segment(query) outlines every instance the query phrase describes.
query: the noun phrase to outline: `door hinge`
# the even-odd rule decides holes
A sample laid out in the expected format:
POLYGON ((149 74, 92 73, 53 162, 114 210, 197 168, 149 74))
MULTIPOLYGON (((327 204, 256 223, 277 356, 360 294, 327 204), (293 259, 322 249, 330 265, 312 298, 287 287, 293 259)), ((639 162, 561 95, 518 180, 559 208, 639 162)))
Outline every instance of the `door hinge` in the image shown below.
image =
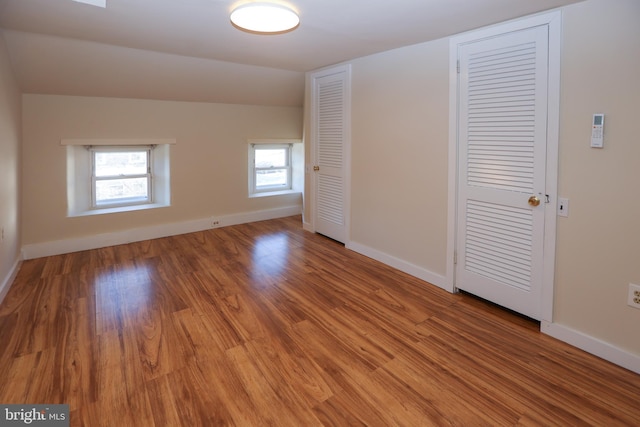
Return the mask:
POLYGON ((454 265, 457 264, 457 251, 454 251, 453 257, 454 261, 454 265))
POLYGON ((459 75, 460 71, 460 62, 461 61, 457 60, 457 72, 459 75))

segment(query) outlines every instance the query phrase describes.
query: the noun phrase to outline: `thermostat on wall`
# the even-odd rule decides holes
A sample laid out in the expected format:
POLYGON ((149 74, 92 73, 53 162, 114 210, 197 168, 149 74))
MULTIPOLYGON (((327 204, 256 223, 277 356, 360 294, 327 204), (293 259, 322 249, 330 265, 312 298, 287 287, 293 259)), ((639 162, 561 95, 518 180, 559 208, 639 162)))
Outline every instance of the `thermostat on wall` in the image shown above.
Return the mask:
POLYGON ((604 118, 604 114, 598 113, 593 115, 592 125, 591 144, 591 148, 603 148, 603 136, 604 118))

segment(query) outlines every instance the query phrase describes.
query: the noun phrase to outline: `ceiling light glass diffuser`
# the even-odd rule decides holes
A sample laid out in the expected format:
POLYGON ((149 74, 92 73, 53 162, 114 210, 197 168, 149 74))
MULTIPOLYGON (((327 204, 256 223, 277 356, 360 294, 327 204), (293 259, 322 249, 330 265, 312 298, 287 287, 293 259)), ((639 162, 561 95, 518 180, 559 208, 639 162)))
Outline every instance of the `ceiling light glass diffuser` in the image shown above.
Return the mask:
POLYGON ((73 0, 77 2, 95 6, 99 7, 106 8, 106 0, 73 0))
POLYGON ((289 31, 297 27, 300 21, 298 15, 291 9, 283 5, 263 2, 251 3, 239 6, 231 13, 230 18, 232 23, 239 28, 253 32, 264 33, 277 33, 289 31))

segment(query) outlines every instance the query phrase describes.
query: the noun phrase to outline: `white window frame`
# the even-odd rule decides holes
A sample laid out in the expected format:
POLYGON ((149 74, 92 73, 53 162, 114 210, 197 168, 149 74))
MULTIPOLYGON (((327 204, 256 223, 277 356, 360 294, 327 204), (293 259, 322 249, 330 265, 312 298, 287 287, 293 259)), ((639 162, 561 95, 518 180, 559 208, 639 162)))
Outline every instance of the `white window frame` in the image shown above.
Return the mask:
POLYGON ((126 206, 144 205, 153 203, 153 187, 152 183, 153 179, 152 151, 155 146, 93 146, 88 148, 91 154, 91 205, 92 209, 99 209, 126 206), (127 175, 123 174, 111 176, 106 176, 100 177, 96 176, 96 166, 95 161, 97 153, 125 153, 127 152, 145 152, 147 159, 147 172, 144 174, 135 174, 127 175), (96 186, 98 182, 113 180, 124 178, 147 178, 147 197, 143 198, 139 197, 115 199, 113 202, 102 202, 98 203, 96 186))
POLYGON ((126 139, 111 139, 84 138, 80 139, 61 139, 60 144, 66 148, 67 166, 67 216, 72 217, 99 215, 171 207, 171 169, 170 160, 172 148, 177 144, 176 139, 148 138, 126 139), (92 160, 91 147, 101 148, 110 147, 115 147, 119 150, 126 150, 127 148, 152 147, 150 164, 152 177, 151 186, 152 203, 121 205, 108 204, 97 207, 92 207, 92 160))
POLYGON ((276 194, 284 192, 290 192, 293 187, 293 174, 292 159, 293 143, 249 143, 249 195, 254 196, 276 194), (265 150, 267 149, 286 149, 287 153, 286 157, 287 163, 285 166, 281 167, 260 168, 255 166, 255 154, 256 150, 265 150), (287 185, 278 185, 257 187, 257 173, 266 170, 286 170, 287 174, 287 185))

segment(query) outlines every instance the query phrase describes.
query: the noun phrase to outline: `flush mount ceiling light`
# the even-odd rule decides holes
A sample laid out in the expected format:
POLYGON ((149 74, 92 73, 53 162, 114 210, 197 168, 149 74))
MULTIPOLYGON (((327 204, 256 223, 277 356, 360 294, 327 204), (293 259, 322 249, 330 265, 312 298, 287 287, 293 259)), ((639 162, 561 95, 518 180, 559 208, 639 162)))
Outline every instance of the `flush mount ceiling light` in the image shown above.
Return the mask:
POLYGON ((106 0, 72 0, 77 2, 95 6, 99 7, 106 8, 106 0))
POLYGON ((256 2, 242 5, 233 10, 230 16, 231 22, 237 27, 243 30, 259 33, 280 33, 289 31, 295 29, 299 24, 299 17, 293 10, 283 5, 264 2, 256 2))

